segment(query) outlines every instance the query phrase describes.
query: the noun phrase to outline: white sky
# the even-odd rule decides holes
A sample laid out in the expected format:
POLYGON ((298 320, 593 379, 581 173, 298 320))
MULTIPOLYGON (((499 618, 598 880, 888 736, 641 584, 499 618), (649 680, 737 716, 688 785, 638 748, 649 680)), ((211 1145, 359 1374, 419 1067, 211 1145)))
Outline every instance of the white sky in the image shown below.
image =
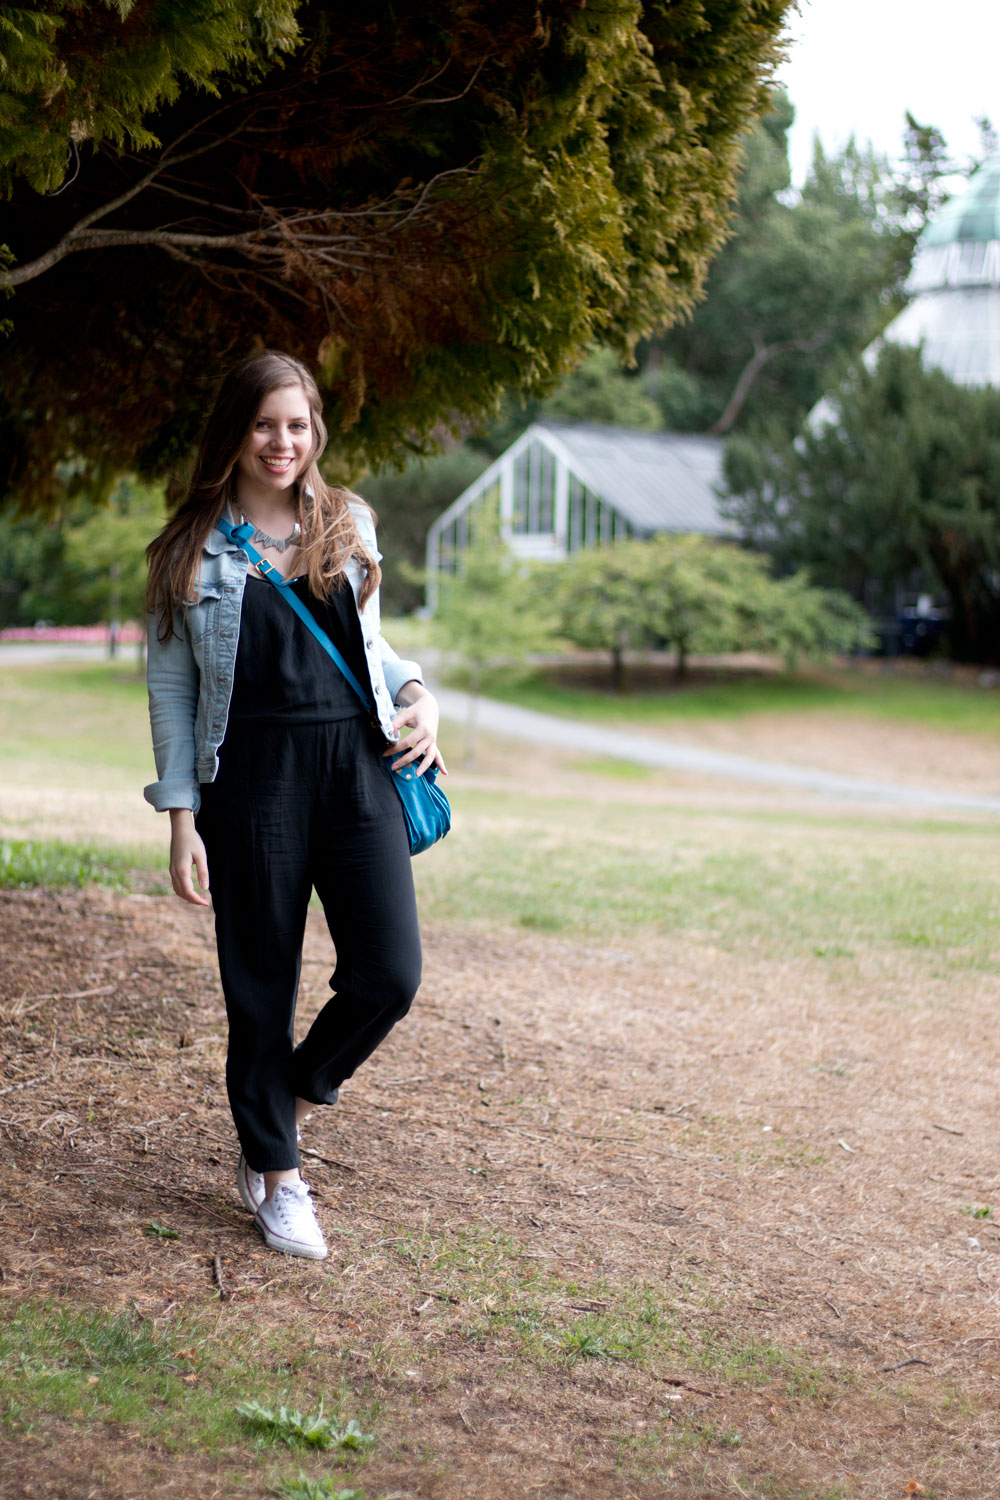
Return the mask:
POLYGON ((843 146, 851 134, 893 158, 900 155, 905 112, 908 108, 921 124, 933 124, 942 130, 952 155, 963 158, 976 150, 979 141, 974 118, 984 114, 1000 129, 1000 0, 799 0, 799 12, 789 13, 789 58, 778 74, 797 111, 789 142, 793 181, 800 186, 808 168, 815 132, 828 153, 843 146))

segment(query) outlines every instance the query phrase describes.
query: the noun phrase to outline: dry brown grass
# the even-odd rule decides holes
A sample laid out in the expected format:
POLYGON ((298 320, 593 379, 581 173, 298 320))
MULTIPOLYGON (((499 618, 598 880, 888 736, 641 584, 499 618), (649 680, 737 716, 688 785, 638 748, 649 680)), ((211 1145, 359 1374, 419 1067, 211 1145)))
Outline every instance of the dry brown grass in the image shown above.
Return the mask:
MULTIPOLYGON (((755 1497, 875 1500, 905 1493, 968 1498, 1000 1493, 1000 1431, 996 1417, 998 1230, 961 1209, 996 1202, 995 974, 936 969, 923 951, 828 961, 735 955, 685 935, 613 944, 427 924, 427 976, 416 1009, 330 1110, 309 1126, 307 1165, 334 1250, 322 1267, 273 1257, 257 1241, 231 1185, 236 1156, 222 1090, 223 1022, 208 919, 169 899, 90 893, 8 892, 0 901, 6 971, 2 1006, 2 1296, 9 1307, 39 1296, 138 1310, 162 1328, 187 1311, 216 1320, 220 1335, 313 1329, 315 1366, 379 1401, 378 1447, 356 1479, 370 1497, 434 1497, 755 1497), (647 1294, 668 1320, 645 1357, 566 1361, 558 1343, 564 1331, 637 1305, 647 1294), (169 1243, 142 1233, 151 1219, 179 1231, 169 1243), (518 1330, 516 1311, 541 1318, 541 1335, 518 1330)), ((0 1493, 7 1496, 267 1494, 264 1472, 247 1454, 172 1455, 134 1435, 51 1419, 33 1442, 10 1430, 0 1441, 0 1493)), ((308 936, 302 1009, 308 1015, 325 995, 330 952, 319 920, 308 936)))

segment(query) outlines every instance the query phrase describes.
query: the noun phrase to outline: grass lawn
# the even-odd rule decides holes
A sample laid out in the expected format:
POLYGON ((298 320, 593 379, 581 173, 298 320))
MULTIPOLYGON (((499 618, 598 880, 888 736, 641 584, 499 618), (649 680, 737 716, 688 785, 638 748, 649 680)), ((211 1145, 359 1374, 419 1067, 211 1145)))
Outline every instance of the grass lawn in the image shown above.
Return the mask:
POLYGON ((635 672, 635 691, 617 695, 602 681, 600 668, 587 668, 588 685, 573 685, 574 671, 557 669, 513 686, 499 686, 493 695, 532 709, 598 722, 654 726, 747 718, 759 715, 791 714, 835 719, 849 716, 1000 737, 1000 693, 996 689, 914 675, 869 662, 862 668, 814 670, 796 674, 761 672, 701 673, 691 686, 676 684, 667 668, 655 674, 635 672))
MULTIPOLYGON (((322 1500, 498 1500, 536 1493, 544 1500, 877 1500, 903 1493, 934 1500, 1000 1493, 995 1303, 1000 1291, 1000 1178, 996 1169, 995 1002, 1000 953, 1000 823, 748 793, 661 775, 488 743, 478 768, 450 778, 456 825, 445 843, 413 863, 426 929, 426 978, 414 1012, 309 1130, 307 1162, 333 1251, 322 1267, 280 1259, 260 1247, 232 1193, 233 1142, 225 1104, 223 1020, 208 918, 162 896, 165 830, 140 797, 152 775, 143 686, 128 663, 4 669, 0 750, 0 903, 5 979, 0 999, 0 1125, 7 1153, 0 1287, 0 1494, 131 1500, 135 1492, 322 1500)), ((1000 734, 995 696, 981 689, 836 674, 799 680, 769 678, 627 699, 536 685, 517 694, 532 706, 644 725, 773 714, 809 717, 890 716, 969 738, 1000 734)), ((306 1019, 328 994, 329 941, 318 913, 308 930, 300 1001, 306 1019)))

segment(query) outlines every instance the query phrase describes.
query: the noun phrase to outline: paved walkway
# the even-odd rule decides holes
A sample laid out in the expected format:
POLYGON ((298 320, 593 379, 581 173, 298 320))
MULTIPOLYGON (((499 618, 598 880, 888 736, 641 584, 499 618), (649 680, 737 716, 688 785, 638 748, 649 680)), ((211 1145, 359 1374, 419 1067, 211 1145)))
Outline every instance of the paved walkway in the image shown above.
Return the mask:
MULTIPOLYGON (((805 790, 830 798, 919 808, 976 811, 1000 815, 1000 797, 969 795, 832 773, 675 743, 664 739, 635 736, 610 728, 557 717, 482 697, 477 710, 478 727, 510 738, 661 769, 675 770, 805 790)), ((468 715, 468 694, 434 686, 444 716, 462 722, 468 715)))
MULTIPOLYGON (((557 717, 483 697, 478 703, 477 722, 481 728, 512 739, 651 767, 802 790, 832 799, 931 809, 944 809, 1000 815, 1000 797, 979 796, 838 774, 675 743, 668 739, 634 736, 615 729, 557 717)), ((1 643, 0 663, 38 663, 55 660, 106 659, 107 646, 84 644, 1 643)), ((468 716, 468 694, 433 685, 444 716, 462 723, 468 716)), ((134 645, 121 648, 120 656, 134 654, 134 645)))

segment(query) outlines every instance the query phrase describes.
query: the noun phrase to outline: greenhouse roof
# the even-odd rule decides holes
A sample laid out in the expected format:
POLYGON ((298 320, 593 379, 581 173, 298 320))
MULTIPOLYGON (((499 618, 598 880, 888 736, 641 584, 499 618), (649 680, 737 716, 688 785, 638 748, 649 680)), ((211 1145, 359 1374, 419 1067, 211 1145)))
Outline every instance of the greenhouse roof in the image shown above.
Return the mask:
POLYGON ((662 530, 724 535, 733 529, 719 514, 718 494, 722 484, 722 439, 700 435, 642 431, 607 425, 544 421, 534 426, 564 450, 565 461, 581 482, 619 512, 640 535, 662 530))

